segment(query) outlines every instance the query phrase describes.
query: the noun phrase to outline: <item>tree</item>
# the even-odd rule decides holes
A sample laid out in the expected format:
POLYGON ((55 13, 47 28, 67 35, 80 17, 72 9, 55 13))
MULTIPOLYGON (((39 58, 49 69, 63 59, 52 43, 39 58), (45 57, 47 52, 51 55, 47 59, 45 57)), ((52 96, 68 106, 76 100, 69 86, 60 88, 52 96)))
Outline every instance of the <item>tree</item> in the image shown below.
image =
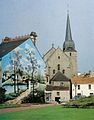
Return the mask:
POLYGON ((19 75, 22 76, 22 70, 21 72, 22 66, 20 61, 22 57, 22 56, 20 52, 16 49, 10 54, 10 62, 12 73, 12 78, 14 82, 14 93, 18 92, 19 94, 19 86, 18 84, 19 80, 18 82, 19 75), (16 88, 16 84, 17 86, 17 91, 16 88))
POLYGON ((26 51, 25 51, 27 55, 27 59, 29 63, 26 68, 28 72, 30 77, 29 80, 29 89, 31 89, 31 85, 30 85, 32 82, 33 86, 33 102, 34 100, 34 85, 35 81, 34 78, 34 74, 36 71, 38 66, 37 61, 37 60, 34 55, 35 55, 33 51, 30 49, 26 49, 26 51))

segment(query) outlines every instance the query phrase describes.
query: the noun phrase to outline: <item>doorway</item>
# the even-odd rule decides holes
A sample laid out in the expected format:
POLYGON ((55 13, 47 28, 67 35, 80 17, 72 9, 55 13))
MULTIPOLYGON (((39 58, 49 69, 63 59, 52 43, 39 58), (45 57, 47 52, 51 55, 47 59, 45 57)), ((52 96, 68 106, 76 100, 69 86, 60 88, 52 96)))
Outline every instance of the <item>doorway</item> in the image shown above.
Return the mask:
POLYGON ((59 101, 60 99, 60 97, 55 97, 55 101, 59 103, 61 102, 59 101))

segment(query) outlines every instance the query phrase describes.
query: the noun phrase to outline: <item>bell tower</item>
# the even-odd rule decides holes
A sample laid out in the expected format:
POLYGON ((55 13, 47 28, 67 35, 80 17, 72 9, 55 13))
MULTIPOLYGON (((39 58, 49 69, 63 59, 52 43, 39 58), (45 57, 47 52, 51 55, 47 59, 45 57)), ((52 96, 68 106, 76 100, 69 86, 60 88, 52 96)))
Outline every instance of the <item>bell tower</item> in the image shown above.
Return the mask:
POLYGON ((72 34, 71 30, 70 21, 69 13, 67 13, 67 18, 66 29, 65 40, 63 44, 63 52, 69 57, 69 61, 70 63, 69 67, 70 71, 69 69, 70 73, 69 72, 70 77, 71 77, 75 75, 77 75, 77 52, 75 48, 75 44, 72 38, 72 34))

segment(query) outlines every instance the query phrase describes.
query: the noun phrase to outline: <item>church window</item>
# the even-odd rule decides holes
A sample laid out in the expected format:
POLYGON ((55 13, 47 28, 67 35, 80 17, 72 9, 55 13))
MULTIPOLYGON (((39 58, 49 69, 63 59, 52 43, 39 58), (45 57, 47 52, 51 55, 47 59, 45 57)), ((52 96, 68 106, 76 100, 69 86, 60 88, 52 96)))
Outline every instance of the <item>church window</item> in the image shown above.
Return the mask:
POLYGON ((65 74, 65 70, 64 69, 62 70, 63 74, 65 74))
POLYGON ((45 77, 47 78, 47 83, 49 81, 48 78, 49 77, 45 77))
POLYGON ((71 52, 70 55, 71 57, 71 52))
POLYGON ((55 68, 53 71, 53 74, 55 74, 55 68))
POLYGON ((59 71, 60 69, 60 64, 57 65, 58 69, 59 71))
POLYGON ((58 59, 60 59, 60 56, 58 56, 58 59))

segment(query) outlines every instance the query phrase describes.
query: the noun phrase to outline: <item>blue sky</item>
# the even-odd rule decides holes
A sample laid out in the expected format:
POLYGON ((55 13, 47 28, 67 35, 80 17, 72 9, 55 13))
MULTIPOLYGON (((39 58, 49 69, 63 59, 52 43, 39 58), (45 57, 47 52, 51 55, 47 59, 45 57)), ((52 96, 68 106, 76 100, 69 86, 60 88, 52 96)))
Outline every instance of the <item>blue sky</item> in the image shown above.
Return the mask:
POLYGON ((0 0, 0 40, 6 36, 13 37, 14 37, 18 35, 24 35, 29 33, 33 31, 37 32, 38 36, 37 45, 39 49, 42 54, 45 54, 46 51, 51 48, 51 44, 54 43, 56 47, 60 46, 62 48, 65 37, 66 18, 67 16, 67 1, 69 1, 70 11, 70 19, 72 31, 73 40, 74 40, 78 54, 78 71, 85 72, 89 71, 90 70, 94 70, 94 0, 45 0, 0 0))

